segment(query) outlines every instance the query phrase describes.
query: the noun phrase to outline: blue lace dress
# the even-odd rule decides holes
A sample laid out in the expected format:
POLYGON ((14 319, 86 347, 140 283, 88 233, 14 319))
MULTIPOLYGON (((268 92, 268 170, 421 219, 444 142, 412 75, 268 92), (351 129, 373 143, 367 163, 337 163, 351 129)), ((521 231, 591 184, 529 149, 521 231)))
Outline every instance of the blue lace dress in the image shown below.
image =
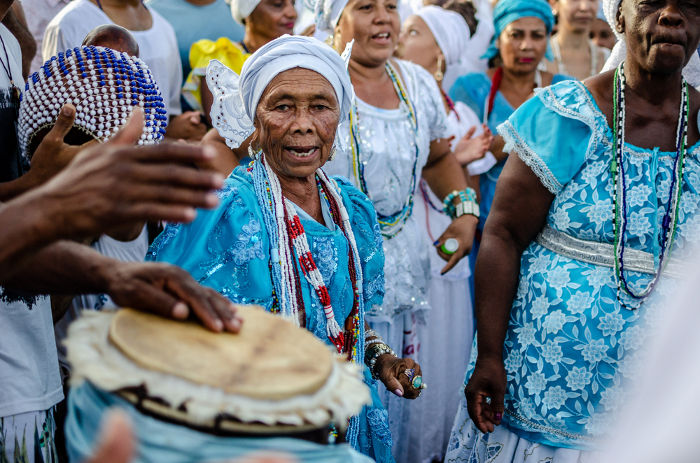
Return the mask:
MULTIPOLYGON (((273 287, 268 264, 270 260, 270 246, 262 215, 254 190, 252 176, 245 168, 237 167, 219 192, 221 206, 211 211, 199 211, 195 221, 186 225, 169 225, 151 246, 146 260, 170 262, 188 271, 197 281, 216 290, 236 303, 258 304, 270 310, 273 304, 273 287)), ((331 220, 327 203, 322 200, 326 225, 319 223, 299 209, 299 216, 306 232, 313 257, 329 290, 335 317, 340 323, 348 317, 353 305, 353 291, 348 268, 348 243, 342 231, 331 220)), ((371 202, 358 190, 342 179, 336 179, 349 215, 362 261, 364 302, 367 308, 381 304, 384 290, 382 239, 371 202)), ((387 414, 379 399, 375 383, 365 367, 365 380, 372 392, 373 405, 364 408, 359 417, 360 430, 357 442, 358 450, 380 462, 393 462, 387 414)), ((326 319, 318 297, 306 280, 301 277, 307 328, 320 339, 331 345, 326 335, 326 319)))
MULTIPOLYGON (((587 89, 579 81, 567 81, 543 90, 517 110, 499 130, 506 140, 506 151, 519 156, 555 196, 542 231, 521 256, 519 288, 512 306, 504 347, 504 361, 507 374, 504 425, 485 437, 469 421, 464 397, 453 428, 446 461, 486 461, 487 456, 500 455, 492 461, 521 461, 514 457, 513 448, 537 450, 542 458, 551 458, 554 452, 590 450, 596 448, 596 438, 611 431, 610 422, 622 401, 625 388, 635 376, 634 360, 664 306, 652 304, 653 297, 637 310, 630 310, 618 302, 612 259, 613 225, 613 182, 610 172, 612 130, 587 89)), ((640 270, 625 272, 637 292, 649 282, 658 263, 663 214, 668 205, 675 154, 626 145, 624 155, 628 226, 625 238, 628 262, 640 270)), ((678 273, 674 256, 681 256, 700 241, 697 231, 700 221, 700 143, 688 148, 682 186, 678 231, 667 274, 678 273)), ((631 305, 634 301, 622 294, 623 301, 631 305)), ((656 297, 663 296, 657 287, 656 297)))

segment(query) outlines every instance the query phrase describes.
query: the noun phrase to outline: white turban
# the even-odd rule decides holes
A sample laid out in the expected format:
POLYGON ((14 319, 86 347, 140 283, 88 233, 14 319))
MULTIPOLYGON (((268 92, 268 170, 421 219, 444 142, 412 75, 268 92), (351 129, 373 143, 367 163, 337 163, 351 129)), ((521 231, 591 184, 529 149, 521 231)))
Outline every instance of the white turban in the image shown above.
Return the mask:
POLYGON ((260 2, 262 0, 231 0, 230 2, 231 12, 232 16, 238 23, 243 24, 244 19, 245 19, 250 15, 260 2))
POLYGON ((349 0, 305 0, 305 4, 310 10, 314 12, 315 20, 315 24, 317 29, 330 35, 332 34, 338 22, 343 11, 349 0))
POLYGON ((430 5, 422 8, 415 13, 424 21, 432 33, 445 58, 446 68, 443 81, 443 88, 449 89, 457 78, 473 69, 473 64, 465 62, 463 58, 466 54, 471 36, 468 25, 463 17, 459 13, 442 8, 438 6, 430 5))
MULTIPOLYGON (((603 0, 603 8, 605 16, 611 28, 618 39, 618 41, 612 51, 602 71, 607 71, 616 68, 620 63, 626 59, 627 53, 626 45, 623 34, 619 33, 617 29, 617 13, 620 7, 621 0, 603 0)), ((693 54, 690 60, 684 69, 683 74, 689 84, 695 87, 700 87, 700 49, 699 52, 693 54)))
POLYGON ((238 148, 254 131, 253 122, 260 98, 270 82, 280 73, 295 68, 301 68, 315 71, 327 79, 334 89, 340 111, 340 123, 347 119, 352 104, 353 90, 345 62, 335 50, 322 42, 309 37, 284 35, 266 44, 250 56, 242 68, 240 77, 217 60, 212 60, 207 69, 207 83, 214 97, 211 112, 212 123, 231 148, 238 148))

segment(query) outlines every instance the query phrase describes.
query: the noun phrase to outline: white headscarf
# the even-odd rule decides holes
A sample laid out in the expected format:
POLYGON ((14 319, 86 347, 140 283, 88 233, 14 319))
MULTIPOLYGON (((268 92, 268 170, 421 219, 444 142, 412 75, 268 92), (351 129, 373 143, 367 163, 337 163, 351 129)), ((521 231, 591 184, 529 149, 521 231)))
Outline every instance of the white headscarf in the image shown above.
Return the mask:
POLYGON ((211 112, 212 124, 226 140, 228 147, 238 148, 254 131, 253 121, 259 101, 268 84, 280 73, 295 68, 302 68, 315 71, 327 79, 334 89, 340 110, 340 124, 348 117, 353 96, 353 90, 345 63, 334 49, 316 39, 308 37, 284 35, 266 44, 250 56, 243 66, 240 76, 216 60, 212 60, 207 69, 207 82, 214 96, 211 112))
POLYGON ((443 81, 443 88, 450 89, 456 79, 473 68, 473 64, 464 62, 464 57, 468 48, 471 35, 468 25, 460 14, 434 5, 422 7, 415 14, 424 21, 432 33, 445 58, 446 68, 443 81))
POLYGON ((261 0, 230 0, 231 13, 233 17, 238 23, 243 24, 243 20, 249 16, 257 6, 261 0))
MULTIPOLYGON (((627 54, 627 50, 623 35, 617 29, 617 13, 620 7, 621 0, 603 0, 603 10, 606 18, 612 30, 618 39, 618 41, 612 51, 602 71, 607 71, 616 68, 620 63, 626 59, 627 54)), ((695 87, 700 87, 700 53, 693 53, 692 57, 684 69, 683 74, 689 84, 695 87)))
POLYGON ((332 34, 348 1, 349 0, 305 0, 305 3, 308 8, 314 12, 316 28, 332 36, 332 34))

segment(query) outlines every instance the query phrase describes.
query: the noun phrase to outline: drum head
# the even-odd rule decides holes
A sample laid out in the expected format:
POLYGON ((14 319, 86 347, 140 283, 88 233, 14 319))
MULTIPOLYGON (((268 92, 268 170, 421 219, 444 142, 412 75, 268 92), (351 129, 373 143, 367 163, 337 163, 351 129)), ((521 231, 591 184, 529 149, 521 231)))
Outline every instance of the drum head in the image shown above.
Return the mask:
POLYGON ((122 309, 114 316, 109 329, 109 341, 135 363, 147 369, 178 377, 194 383, 219 389, 227 393, 262 400, 279 400, 315 393, 325 384, 333 368, 334 359, 330 350, 309 332, 301 330, 282 318, 254 306, 238 306, 238 312, 243 319, 243 325, 239 334, 225 333, 214 333, 195 323, 183 323, 128 309, 122 309))

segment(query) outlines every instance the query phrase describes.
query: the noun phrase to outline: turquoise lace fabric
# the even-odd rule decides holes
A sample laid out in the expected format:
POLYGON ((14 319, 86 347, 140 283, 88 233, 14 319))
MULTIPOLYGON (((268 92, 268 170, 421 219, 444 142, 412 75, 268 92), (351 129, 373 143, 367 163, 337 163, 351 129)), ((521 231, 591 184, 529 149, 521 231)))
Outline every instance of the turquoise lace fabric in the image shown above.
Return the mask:
MULTIPOLYGON (((186 225, 169 225, 152 245, 147 256, 147 260, 170 262, 185 269, 199 282, 216 290, 236 303, 258 304, 269 310, 273 307, 272 291, 273 287, 269 270, 270 246, 261 211, 253 189, 252 177, 245 168, 237 167, 227 180, 219 195, 221 200, 218 208, 211 211, 199 211, 195 221, 186 225)), ((384 291, 384 285, 382 240, 374 209, 368 198, 344 179, 335 178, 349 214, 362 263, 364 303, 367 309, 381 305, 384 291)), ((348 268, 348 243, 342 231, 333 224, 331 228, 317 222, 304 213, 300 213, 300 218, 306 232, 313 257, 329 290, 335 317, 342 324, 352 309, 353 291, 348 268)), ((365 380, 372 390, 373 405, 364 409, 359 417, 360 431, 357 449, 380 462, 394 462, 391 453, 391 439, 386 414, 377 394, 376 384, 365 370, 365 380)), ((302 292, 306 313, 307 329, 329 345, 322 306, 311 285, 302 277, 302 292)))
MULTIPOLYGON (((505 341, 504 360, 507 373, 507 386, 505 424, 520 436, 543 444, 581 449, 594 448, 594 439, 609 431, 610 419, 622 402, 625 386, 635 375, 634 359, 654 325, 654 318, 660 316, 651 299, 637 310, 629 310, 618 303, 614 269, 564 257, 533 241, 522 255, 519 287, 513 304, 505 341)), ((547 217, 547 226, 573 237, 598 243, 613 243, 613 181, 609 171, 612 131, 587 89, 579 81, 567 81, 539 91, 536 96, 520 107, 499 129, 506 141, 506 151, 521 158, 555 196, 547 217)), ((623 161, 626 178, 629 227, 625 238, 627 247, 653 254, 658 265, 663 214, 668 200, 675 154, 626 145, 623 161)), ((681 257, 699 242, 700 204, 700 143, 688 150, 683 183, 678 231, 672 255, 681 257)), ((650 274, 627 272, 626 276, 637 291, 651 280, 650 274)), ((623 296, 626 303, 635 302, 623 296)))

